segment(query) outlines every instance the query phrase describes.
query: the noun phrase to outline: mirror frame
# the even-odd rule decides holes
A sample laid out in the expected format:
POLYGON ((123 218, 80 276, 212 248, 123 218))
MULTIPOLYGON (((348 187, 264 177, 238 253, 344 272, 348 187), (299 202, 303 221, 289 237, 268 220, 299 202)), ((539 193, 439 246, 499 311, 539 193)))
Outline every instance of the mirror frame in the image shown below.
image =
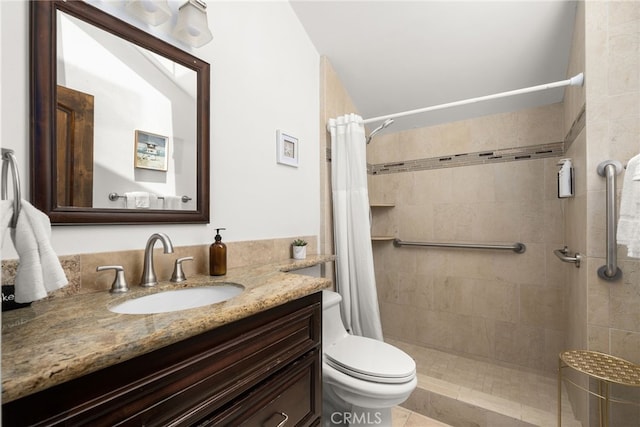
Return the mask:
POLYGON ((170 223, 209 223, 210 154, 209 149, 210 127, 210 65, 186 52, 82 1, 30 1, 30 156, 31 174, 30 187, 32 204, 48 215, 53 224, 119 224, 170 223), (117 208, 85 208, 57 206, 56 197, 56 109, 57 63, 56 59, 57 41, 57 25, 56 14, 58 10, 78 18, 134 44, 166 57, 196 72, 197 76, 197 121, 196 138, 197 150, 196 209, 188 211, 175 211, 153 210, 145 211, 117 208))

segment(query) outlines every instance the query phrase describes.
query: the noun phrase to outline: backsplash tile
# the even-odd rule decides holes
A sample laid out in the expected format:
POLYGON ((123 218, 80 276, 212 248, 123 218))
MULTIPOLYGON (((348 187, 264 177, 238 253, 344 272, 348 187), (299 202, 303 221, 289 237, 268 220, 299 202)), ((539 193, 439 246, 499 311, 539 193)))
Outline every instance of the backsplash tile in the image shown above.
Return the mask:
MULTIPOLYGON (((60 256, 59 259, 69 282, 68 285, 50 294, 48 298, 57 298, 79 294, 108 291, 114 279, 114 271, 97 272, 96 267, 104 265, 120 265, 124 267, 126 279, 130 287, 138 285, 142 272, 144 249, 123 251, 60 256)), ((294 237, 238 242, 227 242, 228 269, 255 264, 264 264, 291 258, 291 243, 294 237)), ((160 247, 154 249, 154 267, 159 280, 168 280, 172 273, 176 259, 192 255, 195 260, 182 263, 187 278, 194 274, 208 274, 209 262, 209 244, 191 246, 174 247, 174 253, 165 255, 160 247)), ((14 285, 18 264, 18 259, 2 260, 2 285, 14 285)), ((308 242, 307 255, 317 255, 317 236, 300 236, 308 242)))
MULTIPOLYGON (((49 298, 66 296, 80 293, 81 289, 80 288, 80 255, 72 255, 70 256, 63 256, 59 257, 60 262, 68 281, 68 285, 51 293, 49 298)), ((11 260, 2 260, 2 285, 14 285, 18 264, 18 260, 15 259, 11 260)))

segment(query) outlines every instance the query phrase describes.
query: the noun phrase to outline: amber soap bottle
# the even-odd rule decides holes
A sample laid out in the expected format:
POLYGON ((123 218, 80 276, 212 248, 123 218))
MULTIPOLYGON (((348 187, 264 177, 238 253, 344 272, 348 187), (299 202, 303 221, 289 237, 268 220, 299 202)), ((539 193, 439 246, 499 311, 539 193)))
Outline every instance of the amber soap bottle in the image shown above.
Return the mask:
POLYGON ((226 245, 222 242, 222 238, 220 234, 220 230, 225 230, 225 228, 217 228, 216 231, 215 241, 210 247, 210 251, 209 268, 211 276, 218 276, 225 275, 227 270, 227 250, 226 245))

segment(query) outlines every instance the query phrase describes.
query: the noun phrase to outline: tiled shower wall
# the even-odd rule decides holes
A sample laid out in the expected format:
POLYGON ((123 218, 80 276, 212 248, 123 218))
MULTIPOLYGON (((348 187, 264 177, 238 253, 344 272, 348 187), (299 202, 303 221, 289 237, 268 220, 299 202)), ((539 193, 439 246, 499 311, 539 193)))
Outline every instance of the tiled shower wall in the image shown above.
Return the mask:
POLYGON ((394 236, 407 241, 443 241, 493 243, 524 243, 527 248, 523 255, 507 251, 396 247, 389 241, 374 241, 374 255, 383 329, 386 336, 439 349, 539 370, 551 371, 557 367, 557 355, 564 347, 564 268, 574 268, 562 263, 553 255, 553 250, 564 247, 563 210, 565 201, 557 198, 556 181, 557 165, 563 150, 550 152, 544 148, 561 146, 564 138, 562 104, 553 105, 524 111, 484 117, 376 137, 368 147, 368 161, 375 172, 393 163, 397 169, 369 175, 370 203, 391 203, 394 207, 373 207, 373 234, 394 236), (396 164, 419 160, 420 167, 404 171, 396 164), (505 153, 520 153, 509 158, 495 155, 501 150, 505 153), (437 158, 445 158, 447 164, 438 165, 437 158))
MULTIPOLYGON (((587 182, 585 195, 587 208, 586 213, 588 269, 588 292, 589 304, 587 309, 588 343, 590 349, 606 351, 640 364, 640 260, 626 257, 626 247, 618 246, 619 261, 623 271, 623 280, 617 283, 606 282, 599 279, 595 273, 598 267, 605 263, 604 215, 605 180, 594 172, 600 162, 609 159, 616 159, 625 164, 634 156, 640 153, 640 2, 586 2, 587 24, 597 27, 587 27, 586 69, 597 84, 587 85, 587 138, 585 164, 587 182)), ((620 173, 617 180, 618 204, 624 174, 620 173)))
MULTIPOLYGON (((568 201, 566 215, 566 241, 573 248, 586 256, 583 268, 567 272, 567 298, 572 302, 568 309, 567 347, 602 351, 640 364, 640 261, 626 257, 626 247, 618 245, 618 262, 623 271, 622 279, 616 282, 604 281, 597 276, 597 269, 605 263, 605 180, 596 173, 597 164, 608 159, 614 159, 626 164, 630 158, 640 153, 640 2, 579 2, 576 19, 569 74, 585 70, 585 90, 576 97, 565 97, 565 129, 571 123, 580 107, 586 103, 586 127, 566 153, 575 159, 578 184, 576 198, 568 201)), ((575 415, 587 426, 598 426, 597 403, 593 398, 589 400, 585 392, 572 387, 569 391, 575 415)), ((628 405, 613 404, 611 410, 611 426, 637 426, 640 418, 640 407, 628 405)), ((640 402, 640 389, 632 393, 629 387, 613 389, 614 396, 640 402)), ((624 173, 617 176, 617 187, 619 196, 624 173)), ((586 378, 576 378, 583 385, 587 384, 586 378)), ((593 383, 592 390, 598 391, 593 383)))

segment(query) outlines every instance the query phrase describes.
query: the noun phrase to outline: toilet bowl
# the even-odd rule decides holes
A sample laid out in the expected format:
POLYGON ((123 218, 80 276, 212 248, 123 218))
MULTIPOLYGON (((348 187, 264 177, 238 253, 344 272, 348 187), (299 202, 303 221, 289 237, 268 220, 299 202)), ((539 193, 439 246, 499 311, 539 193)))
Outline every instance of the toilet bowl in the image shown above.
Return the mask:
POLYGON ((415 362, 410 356, 394 346, 374 339, 351 335, 345 329, 340 313, 340 303, 342 298, 337 292, 323 291, 323 395, 324 402, 323 417, 325 426, 346 425, 351 426, 362 425, 391 426, 391 408, 405 401, 417 385, 415 362))

